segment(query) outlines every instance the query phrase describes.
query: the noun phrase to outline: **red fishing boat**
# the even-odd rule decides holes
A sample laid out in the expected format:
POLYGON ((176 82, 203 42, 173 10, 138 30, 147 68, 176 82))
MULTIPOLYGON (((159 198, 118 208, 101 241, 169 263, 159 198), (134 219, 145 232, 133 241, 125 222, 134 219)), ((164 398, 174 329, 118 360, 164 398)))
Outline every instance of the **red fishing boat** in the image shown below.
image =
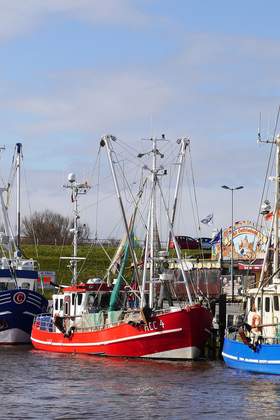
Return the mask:
MULTIPOLYGON (((31 339, 35 348, 53 352, 85 353, 98 355, 136 357, 172 358, 179 359, 193 359, 198 357, 209 335, 212 319, 208 309, 198 304, 189 305, 183 308, 174 307, 167 310, 159 310, 154 312, 149 316, 140 310, 130 310, 106 311, 106 305, 113 290, 104 283, 96 284, 81 284, 64 288, 63 294, 53 295, 54 310, 52 315, 41 315, 36 317, 33 326, 31 339), (106 303, 102 310, 102 301, 106 303), (96 308, 92 305, 96 301, 96 308), (97 303, 99 299, 101 306, 97 303)), ((126 290, 121 293, 121 299, 125 299, 126 290)))
MULTIPOLYGON (((118 274, 114 284, 100 279, 92 279, 85 283, 77 284, 77 238, 76 238, 78 214, 77 196, 86 191, 87 184, 77 184, 72 174, 69 177, 72 200, 74 204, 75 223, 74 228, 74 254, 71 258, 71 264, 74 268, 72 285, 60 288, 60 292, 53 296, 53 314, 42 314, 34 319, 31 340, 36 349, 55 352, 84 353, 108 356, 139 357, 174 359, 194 359, 198 357, 210 333, 212 318, 209 308, 193 296, 189 288, 180 254, 180 250, 173 231, 174 216, 170 219, 167 211, 167 216, 170 236, 173 240, 176 252, 176 261, 186 289, 186 298, 177 298, 174 285, 178 276, 171 266, 167 251, 156 251, 154 234, 156 225, 154 214, 155 201, 151 200, 151 209, 148 217, 144 256, 139 264, 133 247, 132 234, 137 206, 129 224, 126 219, 114 167, 111 142, 117 140, 112 136, 102 137, 101 145, 106 147, 126 230, 126 240, 118 270, 118 274), (127 281, 124 275, 124 268, 130 252, 133 270, 133 280, 127 281)), ((152 191, 157 185, 162 193, 159 183, 159 172, 162 168, 156 170, 157 141, 153 138, 153 148, 152 191)), ((182 162, 188 142, 182 138, 180 155, 182 162)), ((163 203, 166 209, 164 198, 163 203)), ((178 173, 178 183, 180 178, 178 173)))

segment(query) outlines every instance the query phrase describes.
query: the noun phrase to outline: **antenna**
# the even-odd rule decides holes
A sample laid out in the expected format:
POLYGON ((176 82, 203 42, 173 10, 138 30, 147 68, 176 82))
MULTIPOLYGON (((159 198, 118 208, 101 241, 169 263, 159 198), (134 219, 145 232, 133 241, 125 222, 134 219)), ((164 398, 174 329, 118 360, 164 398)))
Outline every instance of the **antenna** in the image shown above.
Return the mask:
POLYGON ((74 223, 74 227, 70 231, 74 234, 73 241, 73 256, 69 258, 67 257, 62 257, 62 259, 70 259, 70 267, 73 268, 73 277, 71 283, 76 285, 77 281, 77 268, 78 260, 84 259, 86 258, 80 258, 77 256, 78 240, 78 220, 80 219, 78 205, 78 195, 84 195, 89 191, 90 187, 87 182, 79 183, 76 181, 76 177, 74 173, 69 173, 68 178, 68 184, 62 186, 65 188, 71 189, 71 200, 73 204, 74 223))
POLYGON ((259 119, 258 134, 258 139, 257 141, 258 143, 261 142, 261 111, 259 115, 259 119))

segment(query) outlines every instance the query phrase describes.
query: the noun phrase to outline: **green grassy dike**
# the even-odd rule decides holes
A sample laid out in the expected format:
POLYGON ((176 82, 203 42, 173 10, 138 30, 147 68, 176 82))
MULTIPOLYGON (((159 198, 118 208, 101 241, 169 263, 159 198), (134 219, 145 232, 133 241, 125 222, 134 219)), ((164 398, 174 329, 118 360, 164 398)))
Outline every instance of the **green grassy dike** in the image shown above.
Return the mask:
MULTIPOLYGON (((37 253, 34 245, 23 245, 22 250, 27 258, 32 258, 38 261, 40 271, 56 271, 57 283, 68 284, 71 282, 71 273, 68 267, 69 261, 67 260, 60 260, 60 257, 69 257, 72 255, 73 249, 71 245, 62 247, 53 245, 39 245, 37 248, 37 253)), ((104 251, 101 247, 94 247, 87 245, 79 245, 78 257, 86 257, 86 260, 80 262, 78 266, 80 271, 79 276, 79 281, 86 280, 91 277, 103 277, 110 262, 104 251)), ((114 254, 116 249, 115 247, 105 247, 106 251, 111 259, 114 254)))
MULTIPOLYGON (((60 260, 60 257, 71 257, 73 250, 72 245, 68 245, 63 247, 52 245, 39 245, 37 248, 37 253, 34 245, 23 245, 22 250, 27 258, 32 258, 38 261, 40 271, 52 271, 56 272, 57 283, 68 284, 71 282, 71 273, 68 267, 69 261, 67 260, 60 260)), ((79 282, 95 277, 103 277, 110 263, 107 253, 111 259, 116 251, 116 247, 105 247, 106 253, 102 247, 86 245, 79 245, 78 256, 87 258, 79 263, 79 282)), ((187 252, 188 256, 201 257, 201 252, 198 250, 191 250, 187 252)), ((135 253, 140 254, 141 250, 139 248, 135 253)), ((185 252, 181 252, 183 257, 186 255, 185 252)), ((174 255, 174 250, 170 253, 174 255)), ((204 257, 208 258, 205 254, 204 257)))

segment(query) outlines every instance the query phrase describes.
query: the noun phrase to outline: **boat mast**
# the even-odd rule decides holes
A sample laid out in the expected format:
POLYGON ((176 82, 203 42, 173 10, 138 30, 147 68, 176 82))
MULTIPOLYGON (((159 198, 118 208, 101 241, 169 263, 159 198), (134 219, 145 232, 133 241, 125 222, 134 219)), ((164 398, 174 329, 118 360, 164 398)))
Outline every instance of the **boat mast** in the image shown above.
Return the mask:
POLYGON ((271 177, 270 179, 275 181, 275 188, 274 203, 273 218, 269 236, 266 251, 261 274, 260 279, 260 285, 262 285, 266 264, 268 258, 269 252, 270 240, 272 236, 272 233, 274 233, 273 272, 277 274, 273 278, 273 283, 279 283, 280 279, 279 270, 279 209, 280 205, 279 201, 280 197, 280 134, 275 139, 262 141, 259 133, 258 139, 258 143, 271 143, 276 145, 276 170, 275 177, 271 177))
POLYGON ((152 139, 153 144, 152 155, 153 153, 152 166, 152 185, 151 208, 150 232, 150 271, 149 294, 149 304, 150 308, 153 308, 154 294, 154 286, 155 266, 154 262, 155 252, 155 241, 156 217, 156 189, 157 175, 156 170, 157 170, 156 166, 157 148, 157 140, 154 136, 152 139))
POLYGON ((20 143, 16 143, 16 186, 17 184, 16 193, 16 202, 17 222, 17 226, 16 245, 18 249, 20 249, 21 241, 21 188, 21 168, 22 148, 22 144, 20 143))
POLYGON ((70 265, 72 269, 73 273, 71 284, 76 284, 78 275, 78 261, 86 258, 78 257, 78 236, 79 230, 78 225, 78 221, 80 218, 79 214, 78 201, 78 195, 85 195, 88 191, 90 187, 86 182, 82 183, 78 183, 76 180, 75 174, 71 173, 68 176, 69 184, 62 186, 65 188, 71 189, 71 200, 73 204, 74 224, 73 228, 70 230, 73 234, 73 256, 69 258, 67 257, 60 257, 63 259, 70 259, 70 265))
POLYGON ((140 285, 140 278, 138 268, 137 261, 134 249, 131 238, 131 234, 127 220, 122 200, 118 183, 113 162, 112 154, 113 150, 111 145, 111 141, 115 141, 118 139, 112 135, 106 135, 101 138, 100 145, 102 147, 106 146, 107 155, 109 160, 110 166, 111 171, 114 183, 117 196, 120 206, 121 212, 123 219, 127 236, 130 251, 133 262, 137 280, 139 287, 140 285))
POLYGON ((162 168, 157 168, 157 154, 162 158, 165 156, 157 149, 157 142, 162 141, 167 141, 164 134, 160 138, 153 137, 148 140, 152 141, 152 150, 148 152, 138 154, 138 157, 141 158, 145 155, 152 154, 152 168, 150 169, 145 164, 144 168, 149 170, 151 174, 151 181, 152 187, 150 205, 148 228, 147 229, 145 256, 144 264, 143 277, 142 298, 144 295, 144 289, 146 280, 146 276, 148 248, 148 241, 149 243, 150 252, 149 265, 149 305, 152 309, 154 305, 154 286, 155 288, 154 280, 156 275, 155 270, 156 245, 158 236, 156 216, 156 193, 158 180, 158 176, 166 174, 167 172, 162 170, 162 168))
MULTIPOLYGON (((177 207, 178 199, 179 186, 181 185, 181 181, 185 159, 186 151, 187 146, 190 144, 190 139, 186 137, 184 137, 177 140, 177 143, 180 144, 179 160, 178 165, 178 169, 176 183, 174 195, 173 205, 171 219, 171 225, 173 229, 174 225, 177 207)), ((168 250, 171 237, 171 232, 169 231, 167 246, 167 250, 168 250)))
MULTIPOLYGON (((278 135, 275 140, 276 146, 276 164, 275 187, 275 206, 274 215, 275 213, 274 222, 274 251, 273 268, 274 274, 279 268, 279 213, 278 215, 279 209, 279 193, 280 171, 280 136, 278 135)), ((279 279, 279 273, 277 273, 276 278, 279 279)))

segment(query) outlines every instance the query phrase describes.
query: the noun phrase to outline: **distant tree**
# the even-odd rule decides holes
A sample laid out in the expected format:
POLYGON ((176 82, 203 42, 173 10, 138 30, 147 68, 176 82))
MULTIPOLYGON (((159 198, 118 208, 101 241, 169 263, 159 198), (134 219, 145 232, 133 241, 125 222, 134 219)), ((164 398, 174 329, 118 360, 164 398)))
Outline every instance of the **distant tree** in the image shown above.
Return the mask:
MULTIPOLYGON (((49 210, 45 210, 45 211, 33 213, 30 217, 24 217, 22 220, 22 235, 28 243, 34 243, 34 241, 40 244, 55 244, 59 245, 72 243, 73 239, 73 234, 70 230, 73 226, 73 221, 68 217, 62 216, 61 214, 53 212, 49 210)), ((89 229, 87 225, 83 225, 79 230, 78 238, 82 241, 86 238, 88 238, 89 233, 89 229)))

